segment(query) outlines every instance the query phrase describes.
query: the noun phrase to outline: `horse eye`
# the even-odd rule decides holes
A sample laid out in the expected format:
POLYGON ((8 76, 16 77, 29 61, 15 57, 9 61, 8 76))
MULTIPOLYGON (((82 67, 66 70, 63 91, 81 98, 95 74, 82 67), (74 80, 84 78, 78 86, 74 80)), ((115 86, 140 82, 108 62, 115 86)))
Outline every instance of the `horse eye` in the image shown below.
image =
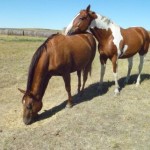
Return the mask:
POLYGON ((88 16, 83 16, 79 18, 82 20, 84 20, 88 18, 88 16))
POLYGON ((82 17, 81 16, 80 20, 84 20, 86 18, 82 17))

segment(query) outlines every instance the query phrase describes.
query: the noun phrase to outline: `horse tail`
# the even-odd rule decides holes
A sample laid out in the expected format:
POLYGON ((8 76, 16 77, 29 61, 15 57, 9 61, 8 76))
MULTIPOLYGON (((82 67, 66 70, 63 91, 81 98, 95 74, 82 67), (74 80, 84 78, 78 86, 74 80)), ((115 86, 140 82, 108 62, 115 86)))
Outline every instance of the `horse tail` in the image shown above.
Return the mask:
POLYGON ((92 73, 92 62, 91 62, 88 67, 88 73, 90 77, 92 73))
POLYGON ((85 74, 89 74, 91 77, 92 71, 92 63, 89 63, 85 68, 81 70, 82 74, 84 75, 85 74))

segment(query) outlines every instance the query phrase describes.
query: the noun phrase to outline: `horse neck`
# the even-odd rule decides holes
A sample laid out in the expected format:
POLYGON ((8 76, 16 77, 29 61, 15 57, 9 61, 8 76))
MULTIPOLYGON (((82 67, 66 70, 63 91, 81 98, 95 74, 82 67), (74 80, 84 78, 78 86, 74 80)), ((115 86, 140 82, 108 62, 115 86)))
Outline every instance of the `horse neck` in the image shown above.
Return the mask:
POLYGON ((90 27, 89 27, 92 32, 97 39, 98 41, 102 40, 102 39, 107 37, 111 35, 111 33, 114 37, 114 34, 118 33, 120 30, 120 26, 119 26, 113 22, 109 19, 101 15, 97 14, 97 18, 92 21, 90 27))
POLYGON ((40 99, 42 99, 43 96, 45 92, 49 79, 48 69, 46 68, 48 68, 48 64, 47 59, 43 59, 46 57, 44 57, 40 59, 34 71, 33 79, 32 82, 30 91, 34 94, 32 95, 34 95, 40 99))

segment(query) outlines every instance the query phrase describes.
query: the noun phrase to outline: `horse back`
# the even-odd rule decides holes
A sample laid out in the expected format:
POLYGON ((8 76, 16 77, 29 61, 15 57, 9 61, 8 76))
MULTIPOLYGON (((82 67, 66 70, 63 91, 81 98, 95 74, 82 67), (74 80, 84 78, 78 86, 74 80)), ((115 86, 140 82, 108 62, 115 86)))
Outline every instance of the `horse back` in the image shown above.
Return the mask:
MULTIPOLYGON (((72 46, 76 49, 84 49, 87 48, 87 49, 92 51, 94 50, 95 52, 96 46, 96 42, 92 34, 88 33, 84 33, 86 34, 78 34, 70 36, 66 36, 66 42, 68 45, 68 47, 72 46)), ((85 50, 81 50, 83 51, 80 50, 81 52, 81 53, 83 52, 83 54, 85 50)))
POLYGON ((123 37, 122 46, 120 46, 124 48, 125 44, 127 48, 127 49, 124 55, 125 59, 126 57, 130 57, 132 56, 138 52, 141 55, 143 55, 147 53, 149 45, 149 35, 148 33, 144 28, 140 27, 130 27, 132 28, 122 29, 121 28, 121 32, 123 37))
POLYGON ((64 72, 64 70, 71 72, 79 70, 85 66, 89 63, 93 61, 95 55, 96 49, 96 43, 94 37, 90 34, 81 34, 69 36, 67 36, 60 34, 52 39, 48 42, 47 46, 49 53, 49 70, 54 70, 57 72, 59 69, 59 72, 64 72))

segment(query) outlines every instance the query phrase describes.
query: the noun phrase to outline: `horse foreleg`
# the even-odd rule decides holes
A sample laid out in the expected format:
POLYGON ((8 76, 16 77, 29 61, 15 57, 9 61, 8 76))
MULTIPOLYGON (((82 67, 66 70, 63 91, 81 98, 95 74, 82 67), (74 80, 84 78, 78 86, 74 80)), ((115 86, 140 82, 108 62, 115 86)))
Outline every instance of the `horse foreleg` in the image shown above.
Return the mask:
POLYGON ((67 107, 72 107, 72 102, 71 89, 71 85, 70 84, 71 80, 70 73, 63 75, 63 79, 65 83, 65 87, 68 94, 68 98, 67 107))
POLYGON ((101 71, 100 74, 100 80, 98 90, 101 91, 102 91, 102 88, 104 76, 106 68, 106 63, 107 59, 104 59, 102 55, 100 55, 101 71))
POLYGON ((101 69, 100 76, 100 80, 98 90, 102 91, 102 88, 104 76, 106 68, 106 64, 101 64, 101 69))
POLYGON ((118 77, 118 66, 117 59, 118 61, 117 56, 115 56, 114 58, 113 56, 112 62, 113 68, 113 72, 115 83, 115 92, 114 90, 116 96, 117 95, 119 94, 119 90, 118 77))
POLYGON ((124 83, 127 84, 129 80, 131 71, 132 70, 133 62, 133 57, 129 57, 131 58, 128 58, 128 69, 127 76, 124 83))
POLYGON ((136 84, 137 87, 140 83, 141 77, 141 74, 143 66, 144 60, 144 56, 141 56, 140 54, 140 63, 138 68, 139 70, 138 76, 136 84))
POLYGON ((80 93, 81 83, 81 70, 79 71, 77 71, 78 81, 78 95, 80 93))

